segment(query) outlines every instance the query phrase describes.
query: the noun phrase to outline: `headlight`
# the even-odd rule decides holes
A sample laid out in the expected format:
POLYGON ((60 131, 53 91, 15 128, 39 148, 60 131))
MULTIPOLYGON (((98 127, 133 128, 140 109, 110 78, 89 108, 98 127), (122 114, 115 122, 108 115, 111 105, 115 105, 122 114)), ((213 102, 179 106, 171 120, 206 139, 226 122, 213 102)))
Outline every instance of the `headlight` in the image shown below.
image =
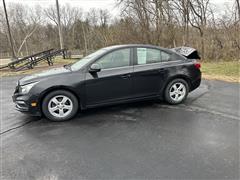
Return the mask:
POLYGON ((26 94, 30 91, 33 86, 39 82, 33 82, 35 83, 31 83, 26 85, 20 86, 19 91, 19 93, 26 94))

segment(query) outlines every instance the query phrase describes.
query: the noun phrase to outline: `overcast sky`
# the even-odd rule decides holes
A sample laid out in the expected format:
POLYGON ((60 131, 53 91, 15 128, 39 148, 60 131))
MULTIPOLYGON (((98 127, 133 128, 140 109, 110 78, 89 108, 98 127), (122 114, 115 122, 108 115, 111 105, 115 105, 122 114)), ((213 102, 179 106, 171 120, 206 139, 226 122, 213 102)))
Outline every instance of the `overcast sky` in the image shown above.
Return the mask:
MULTIPOLYGON (((118 14, 119 10, 115 5, 116 5, 116 0, 59 0, 60 5, 63 5, 67 3, 73 6, 81 7, 84 11, 88 11, 89 9, 94 8, 108 9, 111 13, 111 14, 116 15, 118 14)), ((31 6, 40 5, 44 7, 47 7, 53 4, 55 4, 55 0, 5 0, 5 1, 7 5, 10 3, 20 3, 22 4, 31 6)), ((223 10, 224 5, 227 4, 231 7, 234 1, 235 0, 210 0, 211 3, 215 5, 216 9, 216 10, 220 11, 223 10)), ((0 3, 0 6, 2 6, 2 3, 0 3)))

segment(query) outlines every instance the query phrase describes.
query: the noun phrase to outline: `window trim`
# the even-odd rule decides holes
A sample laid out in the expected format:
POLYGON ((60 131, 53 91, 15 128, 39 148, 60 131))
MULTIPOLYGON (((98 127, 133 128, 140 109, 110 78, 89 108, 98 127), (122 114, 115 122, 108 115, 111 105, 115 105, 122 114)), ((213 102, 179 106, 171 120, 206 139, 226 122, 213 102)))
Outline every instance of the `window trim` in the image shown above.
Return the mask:
POLYGON ((100 73, 101 72, 108 71, 122 69, 133 68, 133 65, 128 66, 116 67, 115 68, 101 69, 100 73))
POLYGON ((174 60, 172 61, 167 61, 155 63, 147 64, 141 64, 137 65, 139 64, 134 65, 134 67, 140 67, 147 66, 156 65, 160 65, 169 63, 173 63, 182 62, 182 60, 174 60))

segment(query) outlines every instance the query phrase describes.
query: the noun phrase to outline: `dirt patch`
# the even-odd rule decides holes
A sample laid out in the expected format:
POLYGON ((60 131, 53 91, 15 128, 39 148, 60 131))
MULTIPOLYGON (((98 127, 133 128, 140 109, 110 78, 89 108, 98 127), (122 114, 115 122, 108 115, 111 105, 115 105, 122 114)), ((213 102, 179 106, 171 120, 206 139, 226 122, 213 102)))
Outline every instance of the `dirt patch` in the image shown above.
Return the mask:
POLYGON ((0 59, 0 66, 5 65, 6 65, 12 61, 9 59, 0 59))
POLYGON ((220 80, 228 82, 233 82, 240 83, 239 79, 240 81, 240 79, 236 77, 227 76, 221 75, 210 75, 204 74, 201 76, 205 79, 210 80, 220 80))
POLYGON ((45 62, 41 62, 38 66, 34 67, 34 69, 28 69, 20 71, 16 71, 9 69, 4 69, 0 70, 0 77, 12 76, 25 75, 37 73, 42 71, 51 69, 56 68, 62 67, 63 65, 72 63, 76 61, 76 59, 57 59, 57 57, 54 61, 54 65, 52 66, 47 66, 49 65, 45 62))
POLYGON ((49 65, 44 66, 40 66, 33 68, 35 69, 30 69, 19 71, 15 71, 7 69, 8 70, 0 70, 0 77, 13 76, 23 75, 27 75, 36 73, 46 70, 54 68, 62 67, 64 65, 58 64, 57 64, 53 66, 47 66, 49 65))

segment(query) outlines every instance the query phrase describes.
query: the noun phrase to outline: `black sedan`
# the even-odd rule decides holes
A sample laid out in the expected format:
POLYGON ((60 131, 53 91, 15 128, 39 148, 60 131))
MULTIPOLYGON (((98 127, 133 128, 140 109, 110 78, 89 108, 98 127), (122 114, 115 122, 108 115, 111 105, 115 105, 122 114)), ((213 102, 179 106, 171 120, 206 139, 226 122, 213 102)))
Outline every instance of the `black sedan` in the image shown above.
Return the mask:
POLYGON ((188 58, 177 51, 171 50, 149 45, 119 45, 104 48, 99 50, 94 53, 87 56, 72 65, 67 65, 61 68, 49 70, 41 73, 25 77, 19 80, 13 96, 13 100, 16 105, 16 109, 22 112, 37 116, 43 115, 49 119, 55 121, 64 121, 73 118, 79 110, 106 105, 152 99, 163 99, 171 104, 178 104, 183 102, 187 97, 188 93, 199 87, 201 80, 200 64, 196 61, 188 58))

